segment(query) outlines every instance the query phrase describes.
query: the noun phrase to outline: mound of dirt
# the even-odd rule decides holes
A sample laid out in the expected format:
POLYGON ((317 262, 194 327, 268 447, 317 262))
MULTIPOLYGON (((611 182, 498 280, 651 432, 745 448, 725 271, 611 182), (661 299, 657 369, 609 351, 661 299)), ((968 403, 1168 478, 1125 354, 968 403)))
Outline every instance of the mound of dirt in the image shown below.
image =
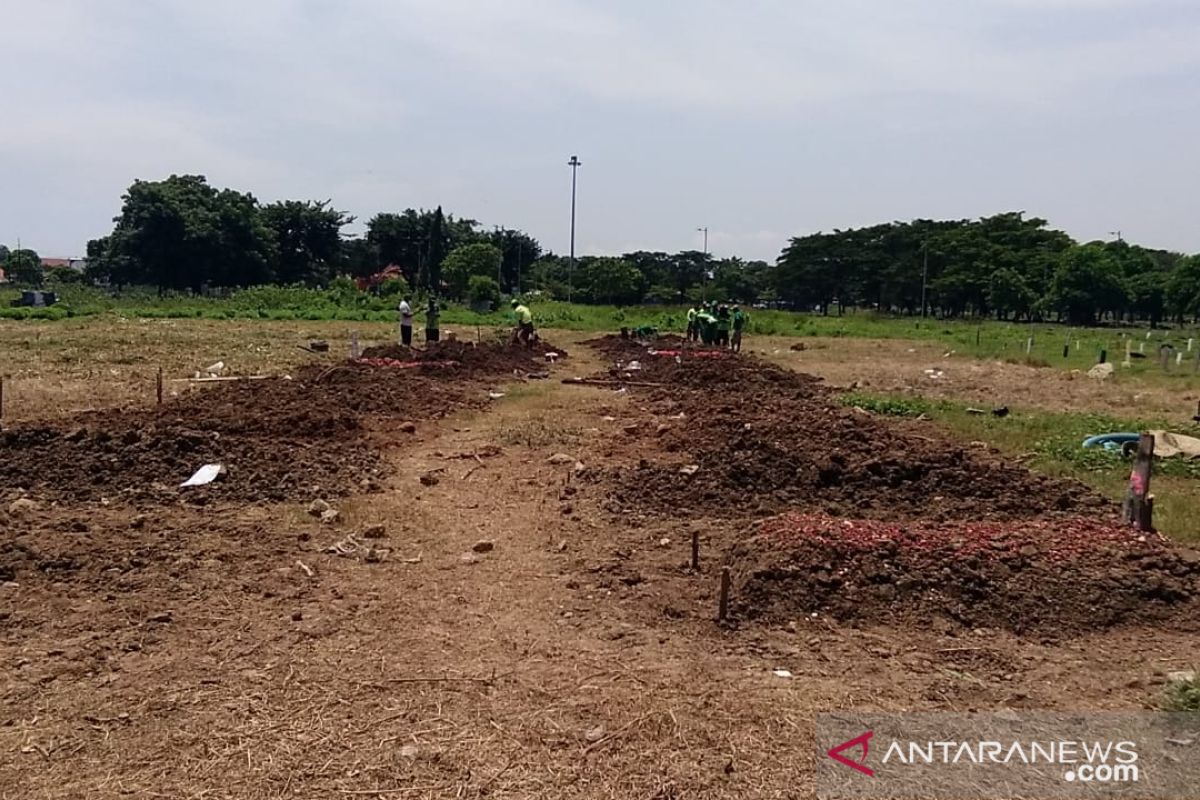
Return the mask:
POLYGON ((981 523, 887 523, 791 513, 761 521, 732 549, 729 558, 732 576, 731 607, 740 618, 785 622, 816 612, 847 621, 927 624, 940 619, 958 625, 1025 631, 1082 631, 1168 616, 1200 598, 1200 553, 1173 549, 1163 537, 1081 517, 1051 522, 981 523))
MULTIPOLYGON (((649 397, 648 409, 666 407, 685 415, 688 424, 672 428, 659 439, 663 451, 680 454, 665 462, 645 460, 636 468, 597 474, 610 485, 609 508, 628 513, 725 517, 768 514, 794 509, 889 519, 1000 519, 1029 518, 1105 507, 1107 502, 1080 483, 1037 476, 977 450, 968 449, 911 422, 875 416, 837 405, 818 379, 744 356, 701 357, 686 353, 679 358, 648 355, 641 359, 636 381, 653 384, 650 388, 633 387, 649 397)), ((609 375, 622 377, 616 368, 609 375)))
POLYGON ((368 348, 363 353, 363 360, 388 360, 404 364, 419 364, 421 370, 450 369, 465 372, 477 377, 510 373, 544 370, 548 364, 546 353, 556 353, 558 358, 566 357, 566 351, 543 341, 534 342, 529 349, 497 342, 441 341, 428 343, 424 348, 412 348, 399 345, 390 345, 368 348))
POLYGON ((24 489, 43 498, 67 500, 127 499, 159 502, 179 498, 201 502, 213 500, 266 501, 348 494, 382 477, 383 469, 375 441, 389 420, 417 421, 439 418, 465 407, 482 406, 488 402, 485 379, 544 364, 537 352, 499 346, 444 343, 421 355, 431 361, 454 360, 465 366, 460 370, 401 370, 349 362, 333 367, 306 366, 292 378, 217 384, 152 410, 100 412, 79 417, 71 426, 25 425, 0 432, 0 486, 24 489), (205 463, 221 463, 228 472, 212 486, 181 492, 177 487, 205 463))
POLYGON ((693 345, 680 336, 673 334, 665 334, 652 340, 644 341, 629 337, 625 337, 615 334, 608 334, 588 341, 584 343, 602 353, 615 357, 636 357, 643 354, 649 349, 680 349, 693 345))

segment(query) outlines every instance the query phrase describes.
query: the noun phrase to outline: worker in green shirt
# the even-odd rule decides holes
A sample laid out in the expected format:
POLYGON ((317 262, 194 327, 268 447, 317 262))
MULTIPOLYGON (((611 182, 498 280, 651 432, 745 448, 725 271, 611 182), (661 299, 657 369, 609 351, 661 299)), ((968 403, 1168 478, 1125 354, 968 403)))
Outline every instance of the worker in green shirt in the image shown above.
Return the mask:
POLYGON ((696 327, 699 338, 704 345, 709 346, 713 344, 716 338, 717 332, 716 328, 718 319, 705 308, 697 313, 696 327))
POLYGON ((731 314, 729 308, 725 304, 721 304, 718 308, 716 316, 717 322, 717 331, 716 344, 722 347, 729 348, 730 342, 731 314))
POLYGON ((514 298, 511 303, 516 324, 511 339, 512 344, 521 343, 530 348, 536 336, 532 315, 529 309, 514 298))
POLYGON ((744 330, 747 326, 749 321, 749 315, 745 312, 735 305, 732 310, 732 327, 733 333, 731 343, 731 349, 735 352, 740 352, 744 330))
POLYGON ((687 310, 687 326, 686 339, 690 341, 694 341, 698 338, 697 323, 697 318, 698 310, 695 304, 687 310))

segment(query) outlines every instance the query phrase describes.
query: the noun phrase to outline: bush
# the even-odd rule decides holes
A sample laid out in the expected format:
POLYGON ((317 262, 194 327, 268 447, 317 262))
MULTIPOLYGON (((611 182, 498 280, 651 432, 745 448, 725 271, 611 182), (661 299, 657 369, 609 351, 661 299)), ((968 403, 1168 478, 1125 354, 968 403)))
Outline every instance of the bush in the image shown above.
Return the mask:
POLYGON ((399 298, 403 296, 407 296, 410 292, 410 287, 403 277, 399 277, 388 278, 379 285, 378 296, 381 298, 399 298))
POLYGON ((1200 678, 1194 677, 1193 678, 1173 683, 1168 690, 1166 710, 1176 712, 1200 712, 1200 678))
POLYGON ((498 307, 501 299, 501 294, 499 285, 495 279, 485 275, 474 275, 469 278, 467 289, 467 296, 468 302, 472 309, 480 309, 493 310, 498 307))

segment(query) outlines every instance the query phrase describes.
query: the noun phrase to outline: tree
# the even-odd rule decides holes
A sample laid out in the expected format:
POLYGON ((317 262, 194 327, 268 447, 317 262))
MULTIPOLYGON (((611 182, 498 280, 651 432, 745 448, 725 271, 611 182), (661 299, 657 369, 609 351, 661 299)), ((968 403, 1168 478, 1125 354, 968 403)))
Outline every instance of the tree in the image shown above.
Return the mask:
POLYGON ((79 271, 70 267, 59 266, 51 268, 45 272, 45 281, 50 284, 59 286, 66 285, 78 285, 83 283, 85 279, 84 275, 79 271))
POLYGON ((768 267, 765 262, 746 262, 736 257, 716 261, 713 271, 713 282, 721 299, 730 300, 742 303, 752 303, 757 301, 765 285, 768 267))
POLYGON ((44 280, 44 271, 40 257, 36 251, 29 249, 20 249, 9 252, 4 264, 4 268, 7 278, 15 284, 32 287, 42 287, 44 280))
POLYGON ((174 176, 158 182, 135 181, 124 196, 121 215, 107 240, 96 240, 95 246, 89 243, 89 256, 95 248, 108 279, 117 284, 150 284, 162 289, 200 289, 203 285, 244 286, 270 282, 275 250, 273 234, 264 223, 254 196, 226 189, 219 191, 209 185, 203 176, 174 176))
POLYGON ((580 293, 584 299, 593 303, 605 303, 621 305, 640 303, 646 287, 644 275, 632 264, 620 258, 584 258, 578 262, 577 275, 580 293))
POLYGON ((1180 259, 1167 280, 1165 290, 1165 300, 1170 313, 1181 323, 1186 315, 1194 319, 1200 316, 1200 254, 1180 259))
POLYGON ((6 245, 0 244, 0 266, 2 266, 7 260, 10 253, 10 249, 6 245))
POLYGON ((1063 253, 1052 281, 1047 302, 1051 308, 1066 314, 1068 321, 1074 325, 1086 325, 1094 323, 1098 314, 1102 311, 1120 308, 1126 300, 1126 296, 1119 265, 1101 243, 1073 246, 1063 253))
POLYGON ((424 284, 430 294, 436 296, 440 294, 443 283, 443 262, 450 250, 449 234, 447 230, 446 220, 441 207, 439 205, 434 214, 430 219, 428 225, 427 240, 428 244, 425 259, 426 280, 424 284))
POLYGON ((406 279, 415 284, 421 271, 428 248, 428 221, 423 213, 409 208, 401 214, 381 213, 376 215, 367 224, 366 244, 373 256, 373 261, 363 274, 372 274, 382 267, 393 264, 400 267, 406 279))
POLYGON ((263 221, 274 235, 276 259, 272 270, 274 281, 285 284, 300 283, 312 286, 325 286, 332 277, 341 257, 342 240, 340 231, 343 226, 352 222, 353 218, 330 207, 331 201, 315 202, 283 201, 264 206, 261 212, 263 221))
POLYGON ((491 311, 498 307, 501 299, 501 291, 498 282, 492 277, 485 275, 472 275, 469 280, 467 291, 467 303, 474 309, 491 311))
POLYGON ((358 278, 370 276, 378 271, 378 265, 369 243, 366 239, 354 237, 343 237, 340 248, 340 256, 337 271, 342 274, 346 274, 358 278))
POLYGON ((568 275, 569 269, 567 260, 551 253, 544 256, 530 266, 528 279, 523 282, 523 288, 527 291, 539 291, 548 295, 552 298, 565 298, 568 294, 568 275))
POLYGON ((367 241, 375 262, 368 275, 387 265, 399 265, 408 283, 431 290, 440 289, 441 278, 438 270, 446 254, 457 247, 480 241, 481 237, 476 229, 479 223, 470 219, 457 219, 452 215, 445 215, 440 206, 435 211, 408 209, 401 213, 379 213, 367 223, 367 241))
POLYGON ((502 251, 502 272, 503 284, 511 289, 516 294, 523 276, 528 277, 528 269, 542 254, 541 247, 537 240, 519 230, 507 229, 500 229, 488 236, 488 241, 502 251))
POLYGON ((495 277, 503 255, 499 249, 490 244, 476 243, 458 247, 447 255, 442 263, 442 268, 450 295, 461 299, 466 295, 471 277, 478 276, 495 277))

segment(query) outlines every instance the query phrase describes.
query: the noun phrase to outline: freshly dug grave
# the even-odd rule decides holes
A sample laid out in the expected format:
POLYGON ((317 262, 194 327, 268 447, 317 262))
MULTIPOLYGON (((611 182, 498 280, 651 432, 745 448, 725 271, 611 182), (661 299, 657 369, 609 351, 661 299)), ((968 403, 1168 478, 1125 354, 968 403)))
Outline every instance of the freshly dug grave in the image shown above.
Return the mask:
POLYGON ((475 375, 480 374, 497 375, 509 372, 525 372, 544 369, 548 366, 547 353, 554 353, 556 358, 566 357, 566 351, 543 341, 534 342, 528 349, 494 342, 443 341, 428 343, 424 348, 418 348, 390 345, 367 348, 361 357, 367 361, 391 361, 401 365, 418 364, 423 371, 451 369, 475 375))
POLYGON ((69 425, 23 425, 0 432, 0 486, 23 489, 42 498, 74 501, 127 499, 158 502, 181 498, 201 502, 213 500, 270 501, 347 493, 372 486, 384 473, 373 439, 388 422, 433 420, 463 408, 489 403, 486 378, 510 375, 515 363, 531 371, 545 362, 536 352, 485 344, 471 350, 472 368, 435 371, 391 369, 350 362, 333 367, 305 366, 294 377, 219 384, 184 396, 157 409, 133 411, 118 410, 82 415, 69 425), (178 485, 205 463, 221 463, 228 470, 223 479, 207 487, 179 492, 178 485))
POLYGON ((1087 518, 1001 523, 891 523, 791 513, 758 522, 731 550, 728 561, 732 575, 731 607, 738 617, 785 623, 810 614, 827 615, 843 621, 926 624, 935 623, 1025 631, 1065 632, 1102 629, 1119 623, 1160 619, 1194 605, 1200 595, 1200 553, 1173 548, 1163 537, 1087 518))
POLYGON ((1108 502, 1080 483, 1037 476, 976 448, 967 448, 912 422, 874 416, 837 405, 820 380, 745 356, 699 357, 685 350, 680 357, 655 356, 643 348, 638 372, 609 371, 613 379, 636 376, 632 389, 648 398, 645 409, 678 420, 658 439, 660 448, 676 456, 661 460, 643 460, 638 467, 599 475, 610 484, 609 509, 623 513, 725 517, 770 514, 793 508, 886 519, 1017 519, 1104 509, 1108 502))

